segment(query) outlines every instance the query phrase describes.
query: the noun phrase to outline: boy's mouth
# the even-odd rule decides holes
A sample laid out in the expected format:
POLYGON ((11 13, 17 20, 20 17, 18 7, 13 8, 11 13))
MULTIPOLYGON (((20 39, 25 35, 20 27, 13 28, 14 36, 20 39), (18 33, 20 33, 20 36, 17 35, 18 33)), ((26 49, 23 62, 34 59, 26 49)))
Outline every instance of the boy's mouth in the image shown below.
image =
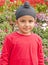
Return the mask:
POLYGON ((30 30, 30 28, 23 28, 26 30, 30 30))

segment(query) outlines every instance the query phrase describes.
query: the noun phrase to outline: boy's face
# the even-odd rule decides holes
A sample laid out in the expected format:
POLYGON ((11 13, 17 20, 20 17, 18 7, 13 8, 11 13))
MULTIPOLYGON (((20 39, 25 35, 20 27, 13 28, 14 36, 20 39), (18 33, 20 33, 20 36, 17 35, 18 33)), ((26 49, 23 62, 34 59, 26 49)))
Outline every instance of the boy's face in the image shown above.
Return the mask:
POLYGON ((27 16, 23 16, 19 18, 18 19, 16 22, 17 25, 19 29, 19 32, 23 34, 31 34, 31 30, 33 29, 35 22, 34 18, 32 16, 26 15, 27 16))

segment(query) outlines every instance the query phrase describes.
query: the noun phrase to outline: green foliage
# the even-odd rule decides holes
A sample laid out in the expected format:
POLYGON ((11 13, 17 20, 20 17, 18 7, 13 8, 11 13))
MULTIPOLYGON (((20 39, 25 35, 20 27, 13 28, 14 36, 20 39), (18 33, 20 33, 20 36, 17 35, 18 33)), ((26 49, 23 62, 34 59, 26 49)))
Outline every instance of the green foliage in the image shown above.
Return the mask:
POLYGON ((16 17, 14 12, 11 17, 11 19, 14 23, 16 21, 16 17))
POLYGON ((11 19, 14 23, 16 19, 15 12, 5 11, 4 13, 0 14, 0 23, 1 23, 8 20, 9 23, 11 19))
POLYGON ((4 38, 7 33, 2 31, 0 34, 0 44, 1 44, 4 38))
POLYGON ((10 22, 4 22, 0 24, 0 28, 2 31, 0 33, 0 44, 4 39, 5 35, 6 35, 12 32, 12 28, 10 24, 8 23, 10 22))
POLYGON ((43 29, 39 28, 41 27, 35 27, 33 30, 34 33, 36 33, 42 37, 44 36, 42 35, 43 33, 43 29))
POLYGON ((0 11, 2 12, 3 11, 3 7, 4 6, 0 7, 0 11))
POLYGON ((48 5, 42 4, 44 5, 40 4, 37 4, 36 9, 37 12, 46 12, 47 6, 48 5))
POLYGON ((43 46, 44 44, 47 48, 48 46, 48 28, 46 28, 45 32, 42 28, 41 30, 41 27, 35 27, 33 30, 33 32, 38 34, 39 35, 40 35, 43 40, 43 46))
POLYGON ((48 65, 48 62, 45 62, 45 65, 48 65))
POLYGON ((45 48, 48 48, 48 39, 44 38, 43 41, 43 45, 47 47, 45 48))
POLYGON ((33 31, 39 35, 44 39, 44 38, 48 39, 48 28, 46 28, 45 32, 42 28, 41 30, 41 27, 35 27, 33 31))
POLYGON ((12 5, 9 9, 9 11, 13 11, 16 10, 16 6, 14 5, 12 5))
POLYGON ((42 33, 43 31, 42 35, 43 40, 44 38, 48 39, 48 28, 46 28, 45 32, 43 29, 42 33))
POLYGON ((0 23, 4 22, 5 20, 6 22, 6 16, 4 14, 0 14, 0 23))
POLYGON ((0 24, 0 29, 2 30, 6 30, 7 28, 8 32, 8 33, 12 32, 12 28, 10 24, 8 23, 10 22, 4 22, 0 24))

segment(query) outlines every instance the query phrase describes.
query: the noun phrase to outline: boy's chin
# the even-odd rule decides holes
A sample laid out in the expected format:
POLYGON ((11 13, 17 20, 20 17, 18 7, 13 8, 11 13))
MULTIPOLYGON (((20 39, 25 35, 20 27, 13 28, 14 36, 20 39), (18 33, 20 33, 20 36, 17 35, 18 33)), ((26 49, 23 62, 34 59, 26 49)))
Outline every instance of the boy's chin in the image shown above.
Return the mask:
POLYGON ((32 33, 30 30, 26 31, 25 30, 21 31, 19 30, 18 32, 25 35, 28 35, 32 33))
POLYGON ((27 35, 31 34, 31 32, 30 32, 25 31, 23 32, 21 33, 27 35))

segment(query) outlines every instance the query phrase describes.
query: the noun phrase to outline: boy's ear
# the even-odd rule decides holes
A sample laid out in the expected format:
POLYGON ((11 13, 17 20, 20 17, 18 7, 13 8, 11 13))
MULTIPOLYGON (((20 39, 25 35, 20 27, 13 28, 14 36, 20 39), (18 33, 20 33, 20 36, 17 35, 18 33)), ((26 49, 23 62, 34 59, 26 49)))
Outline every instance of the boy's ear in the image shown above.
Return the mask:
POLYGON ((35 23, 37 19, 38 18, 35 18, 35 23))
POLYGON ((36 24, 36 19, 34 21, 36 24))
POLYGON ((15 22, 15 25, 18 25, 17 19, 15 22))
POLYGON ((17 22, 17 20, 15 20, 15 25, 17 22))

